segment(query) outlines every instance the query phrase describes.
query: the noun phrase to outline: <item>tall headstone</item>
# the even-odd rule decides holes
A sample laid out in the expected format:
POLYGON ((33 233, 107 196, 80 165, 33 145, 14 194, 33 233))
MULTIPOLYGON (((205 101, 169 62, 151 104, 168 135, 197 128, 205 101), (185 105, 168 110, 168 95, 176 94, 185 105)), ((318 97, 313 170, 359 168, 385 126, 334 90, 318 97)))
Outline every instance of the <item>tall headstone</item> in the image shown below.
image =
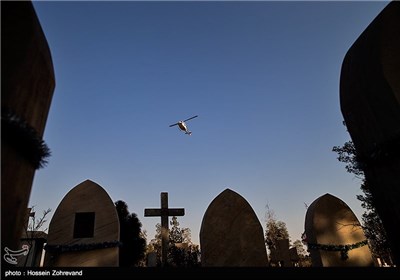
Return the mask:
POLYGON ((258 267, 267 266, 268 262, 266 248, 264 241, 263 229, 254 211, 248 202, 241 196, 237 193, 229 189, 226 189, 211 202, 204 215, 201 226, 200 234, 201 260, 202 266, 207 267, 258 267))
POLYGON ((147 255, 147 267, 156 267, 157 265, 157 253, 153 251, 154 252, 149 252, 147 255))
POLYGON ((111 267, 119 265, 119 248, 120 229, 118 216, 115 205, 105 190, 97 184, 89 180, 86 180, 75 187, 67 193, 60 203, 55 212, 50 223, 47 241, 45 259, 45 266, 68 267, 111 267))
POLYGON ((290 258, 292 266, 299 266, 300 257, 297 251, 297 248, 295 247, 293 247, 289 249, 290 258))
POLYGON ((44 34, 31 1, 2 1, 1 6, 1 104, 1 206, 3 210, 1 214, 2 253, 6 249, 15 251, 21 249, 20 239, 25 221, 25 215, 30 196, 35 170, 41 167, 49 154, 49 150, 42 139, 55 85, 54 71, 50 51, 44 34))
POLYGON ((340 101, 341 109, 346 125, 356 149, 358 162, 363 170, 371 193, 375 207, 383 223, 390 245, 391 250, 394 256, 394 262, 400 265, 400 202, 400 81, 400 1, 391 1, 363 32, 347 52, 342 65, 340 80, 340 101))
POLYGON ((362 228, 357 218, 348 205, 338 198, 330 194, 325 194, 317 199, 308 207, 305 220, 305 230, 307 246, 312 260, 312 265, 316 267, 344 267, 367 266, 373 266, 373 259, 362 228))

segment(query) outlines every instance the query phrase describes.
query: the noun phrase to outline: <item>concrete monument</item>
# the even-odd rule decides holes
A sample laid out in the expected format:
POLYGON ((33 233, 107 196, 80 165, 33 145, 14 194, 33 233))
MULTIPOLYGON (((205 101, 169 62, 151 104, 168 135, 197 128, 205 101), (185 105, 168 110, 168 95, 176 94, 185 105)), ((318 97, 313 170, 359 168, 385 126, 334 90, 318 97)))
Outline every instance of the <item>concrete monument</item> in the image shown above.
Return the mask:
POLYGON ((311 257, 313 266, 318 267, 344 267, 367 266, 373 266, 373 261, 369 247, 361 225, 351 209, 341 200, 330 194, 325 194, 317 199, 308 207, 305 222, 305 230, 307 246, 311 257))
POLYGON ((400 1, 391 1, 363 32, 347 52, 342 65, 340 80, 340 100, 341 110, 348 130, 357 152, 357 160, 365 175, 372 197, 375 208, 383 223, 390 245, 391 250, 394 256, 394 262, 400 265, 400 202, 400 81, 400 1))
MULTIPOLYGON (((40 23, 31 1, 1 1, 1 31, 2 35, 1 50, 1 184, 1 205, 2 209, 1 220, 2 252, 9 251, 17 251, 21 249, 20 239, 22 234, 35 171, 45 164, 50 151, 42 139, 55 85, 54 72, 50 50, 40 23)), ((3 266, 9 266, 9 262, 3 262, 3 266)))
POLYGON ((119 241, 120 229, 118 215, 114 203, 103 188, 90 180, 86 180, 70 190, 62 200, 55 212, 50 223, 46 247, 45 266, 78 267, 110 267, 119 265, 119 241))
POLYGON ((234 267, 260 267, 267 266, 268 262, 262 227, 254 211, 248 202, 241 196, 230 189, 226 189, 213 200, 207 209, 204 215, 201 226, 200 235, 201 257, 201 262, 204 267, 217 266, 221 267, 225 266, 234 267))

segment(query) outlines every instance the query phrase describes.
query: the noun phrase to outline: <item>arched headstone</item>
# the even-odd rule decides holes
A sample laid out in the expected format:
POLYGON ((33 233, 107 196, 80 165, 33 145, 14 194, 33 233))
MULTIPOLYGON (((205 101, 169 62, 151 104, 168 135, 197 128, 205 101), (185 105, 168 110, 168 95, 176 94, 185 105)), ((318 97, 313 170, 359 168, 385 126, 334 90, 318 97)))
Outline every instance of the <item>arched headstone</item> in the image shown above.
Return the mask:
POLYGON ((87 179, 68 192, 61 202, 56 210, 49 226, 49 230, 46 248, 45 266, 80 267, 110 267, 119 265, 119 242, 120 230, 118 216, 115 205, 105 190, 97 184, 87 179))
POLYGON ((255 213, 249 203, 241 196, 230 189, 226 189, 214 199, 209 206, 204 215, 201 227, 200 234, 201 258, 202 266, 221 266, 240 267, 267 266, 267 256, 262 227, 255 213))
POLYGON ((348 205, 338 198, 330 194, 326 194, 316 199, 308 208, 305 221, 305 230, 307 245, 312 261, 313 266, 322 267, 343 267, 366 266, 373 266, 373 262, 370 250, 362 228, 357 218, 348 205))

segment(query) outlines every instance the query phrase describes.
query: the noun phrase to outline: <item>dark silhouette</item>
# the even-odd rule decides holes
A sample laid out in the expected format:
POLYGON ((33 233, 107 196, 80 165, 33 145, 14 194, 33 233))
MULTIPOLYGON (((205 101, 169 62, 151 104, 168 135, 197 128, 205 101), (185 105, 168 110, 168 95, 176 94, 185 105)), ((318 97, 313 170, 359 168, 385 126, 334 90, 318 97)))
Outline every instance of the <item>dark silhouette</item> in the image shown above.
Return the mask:
POLYGON ((382 258, 385 263, 391 265, 393 264, 390 246, 382 221, 375 207, 373 197, 370 188, 360 164, 358 163, 357 156, 357 152, 352 141, 346 141, 343 146, 334 146, 332 151, 336 152, 338 156, 337 159, 341 162, 345 163, 347 172, 355 175, 355 177, 361 180, 361 184, 360 188, 365 195, 357 195, 357 199, 361 201, 361 205, 365 210, 362 216, 364 234, 368 239, 370 248, 375 258, 382 258))
POLYGON ((400 1, 391 1, 368 26, 357 39, 345 55, 342 65, 340 76, 340 107, 348 130, 357 153, 357 160, 363 171, 366 179, 373 203, 385 229, 392 253, 394 263, 398 266, 400 262, 400 203, 400 190, 399 186, 400 174, 400 87, 399 79, 400 63, 400 37, 398 33, 400 29, 400 1))
POLYGON ((146 239, 141 236, 141 229, 142 225, 135 213, 129 213, 128 206, 124 201, 120 200, 115 203, 120 223, 120 240, 122 244, 120 248, 119 257, 119 267, 129 267, 138 266, 139 262, 144 258, 145 252, 146 243, 146 239))

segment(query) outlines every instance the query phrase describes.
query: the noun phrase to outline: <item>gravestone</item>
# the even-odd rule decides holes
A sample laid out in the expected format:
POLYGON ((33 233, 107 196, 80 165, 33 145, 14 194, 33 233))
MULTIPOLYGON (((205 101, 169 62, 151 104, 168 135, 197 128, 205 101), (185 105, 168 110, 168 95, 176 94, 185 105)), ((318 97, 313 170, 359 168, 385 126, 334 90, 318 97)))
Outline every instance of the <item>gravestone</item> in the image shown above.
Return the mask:
POLYGON ((308 207, 305 220, 305 230, 307 246, 312 260, 312 265, 318 267, 344 267, 367 266, 373 266, 373 260, 362 228, 357 218, 349 207, 341 200, 330 194, 325 194, 317 199, 308 207))
POLYGON ((382 220, 394 258, 394 262, 400 265, 400 183, 400 62, 400 1, 391 1, 363 32, 347 52, 343 62, 340 77, 340 106, 348 130, 356 150, 358 163, 364 172, 376 211, 382 220))
POLYGON ((154 252, 149 252, 147 255, 147 267, 156 267, 157 265, 157 253, 153 251, 154 252))
POLYGON ((120 229, 118 216, 115 205, 105 190, 97 184, 87 179, 69 191, 58 206, 50 223, 47 241, 45 259, 45 266, 70 267, 110 267, 119 265, 119 244, 120 229))
MULTIPOLYGON (((25 220, 25 213, 28 206, 35 171, 44 165, 49 154, 49 149, 42 139, 55 86, 54 72, 50 50, 44 33, 31 1, 1 1, 1 123, 1 206, 3 210, 1 214, 1 223, 2 253, 5 249, 15 251, 20 250, 20 240, 25 220)), ((3 261, 4 266, 9 265, 3 261)))
POLYGON ((296 248, 289 248, 289 240, 287 239, 278 239, 280 240, 275 240, 275 245, 276 247, 270 250, 270 266, 289 267, 293 267, 299 260, 299 256, 298 256, 296 248))
POLYGON ((300 257, 297 251, 297 248, 295 247, 293 247, 289 249, 290 258, 292 265, 293 266, 297 266, 295 267, 299 266, 300 257))
POLYGON ((225 266, 234 267, 258 267, 267 266, 268 262, 266 248, 264 241, 263 229, 255 213, 249 203, 241 196, 230 189, 226 189, 211 202, 204 215, 201 226, 200 234, 201 260, 202 266, 207 267, 221 267, 225 266))

